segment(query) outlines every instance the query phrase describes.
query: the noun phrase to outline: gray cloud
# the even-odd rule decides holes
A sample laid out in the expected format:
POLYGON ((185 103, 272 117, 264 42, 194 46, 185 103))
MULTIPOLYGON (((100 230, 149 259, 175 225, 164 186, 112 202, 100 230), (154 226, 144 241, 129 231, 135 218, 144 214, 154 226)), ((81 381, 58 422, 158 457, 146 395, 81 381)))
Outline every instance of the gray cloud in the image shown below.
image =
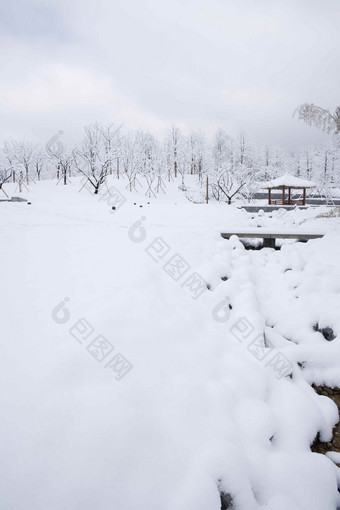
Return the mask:
POLYGON ((6 34, 19 39, 44 44, 44 42, 63 41, 68 42, 73 39, 72 31, 68 30, 64 22, 62 14, 59 12, 57 3, 54 5, 47 2, 37 1, 13 0, 15 1, 0 4, 0 30, 3 35, 6 34))
POLYGON ((160 134, 174 121, 187 130, 201 128, 211 134, 218 125, 234 136, 243 127, 256 142, 267 141, 284 145, 316 144, 325 139, 323 134, 292 119, 293 110, 299 103, 307 101, 333 108, 340 102, 338 93, 340 50, 339 22, 340 4, 335 0, 284 1, 170 0, 115 0, 59 2, 26 0, 2 6, 0 52, 3 79, 0 88, 1 137, 30 135, 38 139, 61 128, 72 137, 79 133, 83 124, 95 121, 124 121, 128 127, 144 127, 160 134))

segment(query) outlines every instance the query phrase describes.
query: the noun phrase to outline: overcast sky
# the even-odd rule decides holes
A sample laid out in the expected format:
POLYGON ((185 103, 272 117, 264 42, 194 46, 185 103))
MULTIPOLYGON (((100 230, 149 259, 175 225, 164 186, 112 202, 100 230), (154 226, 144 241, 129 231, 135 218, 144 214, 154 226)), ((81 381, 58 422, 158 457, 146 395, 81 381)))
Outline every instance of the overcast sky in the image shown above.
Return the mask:
POLYGON ((303 102, 310 102, 333 109, 340 103, 340 0, 68 0, 51 1, 47 0, 0 0, 0 113, 1 117, 0 138, 25 138, 45 142, 61 128, 69 140, 80 139, 83 125, 97 121, 123 123, 126 128, 145 128, 161 136, 173 122, 187 132, 191 129, 202 129, 210 136, 219 125, 234 137, 242 127, 255 143, 268 142, 286 147, 321 143, 326 137, 316 129, 307 127, 291 117, 295 107, 303 102))

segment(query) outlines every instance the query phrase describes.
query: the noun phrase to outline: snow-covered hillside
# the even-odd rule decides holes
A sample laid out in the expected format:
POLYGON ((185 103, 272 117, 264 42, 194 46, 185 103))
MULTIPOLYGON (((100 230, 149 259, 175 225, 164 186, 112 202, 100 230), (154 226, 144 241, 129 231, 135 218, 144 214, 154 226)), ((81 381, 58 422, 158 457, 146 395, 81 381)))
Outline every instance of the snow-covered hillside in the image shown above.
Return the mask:
MULTIPOLYGON (((70 186, 48 181, 32 184, 29 193, 22 193, 29 203, 0 203, 1 317, 1 449, 0 508, 4 510, 220 510, 220 491, 230 495, 235 510, 335 510, 340 504, 338 489, 340 470, 331 459, 309 450, 318 432, 323 441, 329 441, 338 418, 337 408, 329 398, 317 395, 310 384, 340 386, 340 250, 340 218, 315 218, 330 211, 324 208, 257 216, 223 203, 192 204, 178 188, 180 181, 168 184, 167 192, 149 200, 144 193, 128 193, 125 180, 108 180, 111 197, 103 186, 99 197, 81 189, 80 178, 73 178, 70 186), (276 229, 307 229, 326 233, 325 237, 304 243, 284 242, 281 250, 246 250, 237 237, 221 239, 222 230, 261 227, 276 229), (336 339, 327 342, 321 331, 331 327, 336 339)), ((7 194, 14 194, 15 185, 6 186, 7 194)))

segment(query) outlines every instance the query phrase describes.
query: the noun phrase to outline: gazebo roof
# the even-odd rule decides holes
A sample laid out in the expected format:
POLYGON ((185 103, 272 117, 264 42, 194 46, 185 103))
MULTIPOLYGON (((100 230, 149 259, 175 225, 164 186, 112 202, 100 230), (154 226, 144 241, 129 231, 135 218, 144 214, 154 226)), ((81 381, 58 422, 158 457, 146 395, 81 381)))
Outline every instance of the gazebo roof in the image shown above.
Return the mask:
POLYGON ((308 188, 315 187, 316 183, 305 179, 301 179, 293 175, 285 174, 285 175, 262 184, 265 189, 272 189, 285 187, 298 188, 308 188))

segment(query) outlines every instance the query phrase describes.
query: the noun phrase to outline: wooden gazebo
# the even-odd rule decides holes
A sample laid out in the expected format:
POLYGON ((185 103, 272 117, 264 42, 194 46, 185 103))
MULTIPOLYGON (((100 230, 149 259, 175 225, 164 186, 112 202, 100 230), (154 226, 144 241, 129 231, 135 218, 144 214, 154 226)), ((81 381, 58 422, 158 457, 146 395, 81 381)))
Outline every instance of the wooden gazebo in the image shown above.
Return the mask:
POLYGON ((313 182, 308 180, 301 179, 297 177, 287 174, 272 180, 266 183, 265 184, 264 188, 268 190, 268 205, 305 205, 306 197, 306 189, 311 188, 317 185, 313 182), (278 198, 272 198, 272 190, 276 190, 281 191, 281 196, 278 198), (294 191, 299 191, 303 194, 298 197, 299 198, 294 198, 294 191))

